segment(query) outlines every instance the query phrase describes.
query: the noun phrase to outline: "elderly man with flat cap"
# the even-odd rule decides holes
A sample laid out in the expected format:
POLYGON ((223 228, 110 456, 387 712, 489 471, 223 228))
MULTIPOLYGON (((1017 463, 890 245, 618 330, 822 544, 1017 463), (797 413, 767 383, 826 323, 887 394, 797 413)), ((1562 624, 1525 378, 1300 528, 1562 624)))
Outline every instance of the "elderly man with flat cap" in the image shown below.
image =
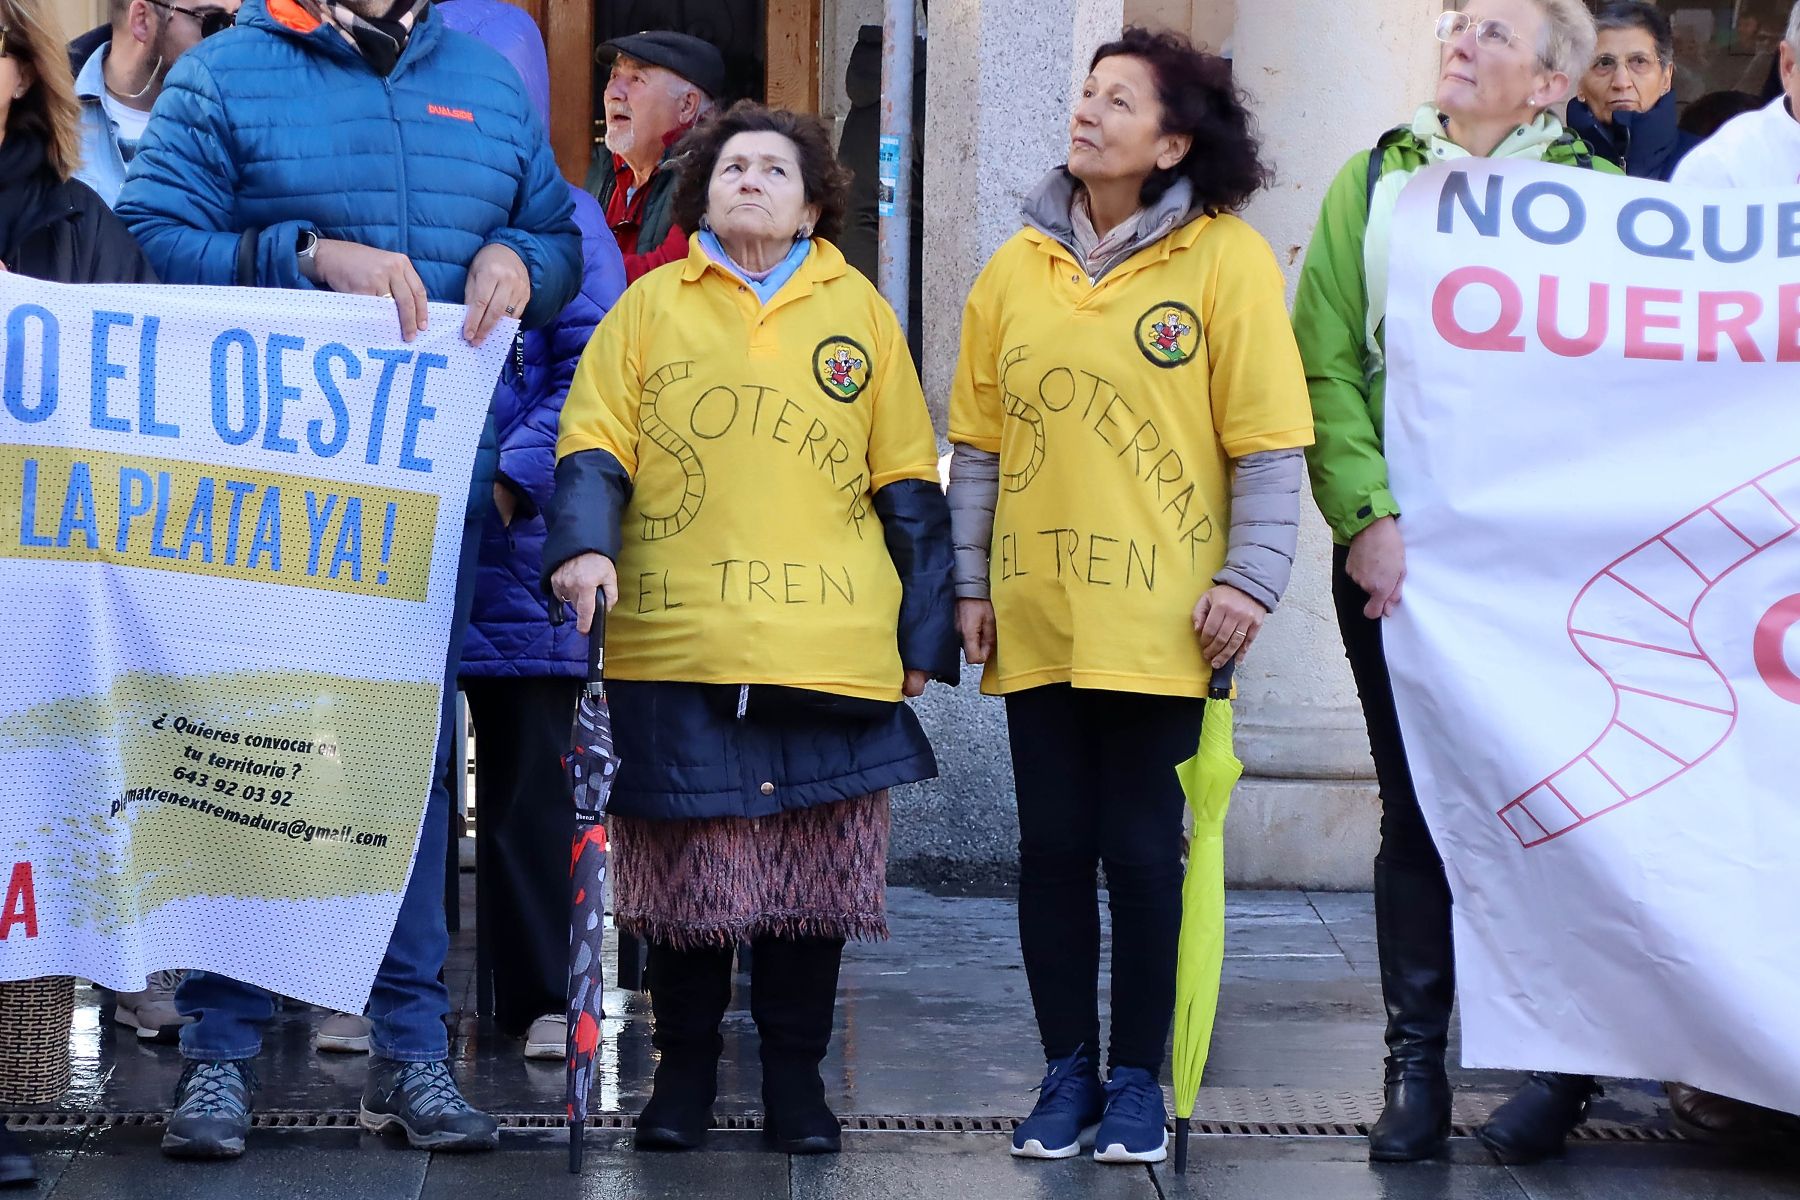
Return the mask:
POLYGON ((670 31, 648 31, 615 39, 599 47, 597 59, 612 66, 603 96, 608 153, 597 156, 585 187, 600 200, 624 258, 628 283, 658 267, 687 257, 688 233, 673 222, 673 200, 678 172, 670 161, 675 142, 711 110, 724 85, 725 69, 722 55, 714 46, 697 37, 670 31))

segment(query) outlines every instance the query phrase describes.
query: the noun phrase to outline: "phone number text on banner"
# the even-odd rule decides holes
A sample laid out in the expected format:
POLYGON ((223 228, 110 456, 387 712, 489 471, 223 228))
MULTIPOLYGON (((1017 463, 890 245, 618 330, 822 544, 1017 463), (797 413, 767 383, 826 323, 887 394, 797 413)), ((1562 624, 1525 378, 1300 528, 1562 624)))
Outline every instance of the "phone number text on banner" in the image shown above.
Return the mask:
POLYGON ((429 331, 402 343, 391 302, 319 293, 168 287, 66 287, 0 274, 0 589, 15 600, 2 633, 10 669, 0 682, 0 979, 71 973, 130 991, 153 969, 214 970, 318 1003, 360 1012, 396 916, 429 790, 450 614, 473 458, 512 327, 498 328, 479 351, 460 341, 460 310, 435 305, 429 331))

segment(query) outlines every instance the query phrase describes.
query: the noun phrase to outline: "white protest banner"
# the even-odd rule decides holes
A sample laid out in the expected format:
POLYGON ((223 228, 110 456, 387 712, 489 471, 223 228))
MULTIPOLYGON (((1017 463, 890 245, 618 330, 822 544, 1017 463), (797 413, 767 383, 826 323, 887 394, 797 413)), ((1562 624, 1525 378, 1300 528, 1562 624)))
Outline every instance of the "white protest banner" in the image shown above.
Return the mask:
POLYGON ((0 274, 0 593, 8 597, 0 703, 0 980, 70 973, 132 990, 155 968, 214 970, 337 1009, 360 1012, 395 920, 430 784, 448 630, 472 460, 513 325, 497 328, 479 352, 461 341, 462 309, 433 305, 427 332, 404 344, 391 301, 295 291, 56 285, 0 274))
POLYGON ((1800 330, 1800 193, 1688 190, 1560 167, 1467 160, 1426 171, 1402 194, 1393 231, 1385 440, 1408 556, 1403 599, 1385 640, 1410 763, 1455 894, 1455 929, 1466 1064, 1679 1080, 1775 1107, 1800 1111, 1800 726, 1800 641, 1787 636, 1800 614, 1800 330))

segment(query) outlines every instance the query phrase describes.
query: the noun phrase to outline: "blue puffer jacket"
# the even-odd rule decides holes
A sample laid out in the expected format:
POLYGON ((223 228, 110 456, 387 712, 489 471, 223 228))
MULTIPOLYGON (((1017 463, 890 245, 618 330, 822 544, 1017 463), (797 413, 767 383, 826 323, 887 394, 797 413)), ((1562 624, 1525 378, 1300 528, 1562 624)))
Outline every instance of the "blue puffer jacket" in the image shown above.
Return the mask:
MULTIPOLYGON (((494 396, 492 410, 499 431, 499 474, 521 502, 510 527, 494 516, 488 522, 482 544, 473 613, 463 647, 461 673, 464 677, 584 675, 587 642, 571 622, 550 626, 545 597, 538 585, 546 530, 543 513, 552 497, 558 420, 577 363, 595 328, 626 286, 623 258, 597 201, 585 191, 566 184, 572 196, 583 245, 583 276, 580 291, 548 328, 526 333, 494 396)), ((536 25, 526 13, 503 0, 442 0, 434 7, 449 28, 470 34, 497 50, 514 66, 533 105, 547 118, 549 98, 547 57, 536 25)))
POLYGON ((393 72, 382 78, 336 30, 321 25, 294 0, 247 0, 234 28, 203 41, 173 66, 116 207, 162 279, 167 282, 305 288, 295 252, 302 229, 408 255, 433 300, 462 303, 467 267, 484 244, 499 243, 517 251, 530 273, 533 294, 521 318, 528 328, 544 327, 564 308, 578 285, 580 247, 568 188, 561 179, 541 119, 499 54, 472 38, 446 30, 441 17, 428 9, 420 18, 393 72))

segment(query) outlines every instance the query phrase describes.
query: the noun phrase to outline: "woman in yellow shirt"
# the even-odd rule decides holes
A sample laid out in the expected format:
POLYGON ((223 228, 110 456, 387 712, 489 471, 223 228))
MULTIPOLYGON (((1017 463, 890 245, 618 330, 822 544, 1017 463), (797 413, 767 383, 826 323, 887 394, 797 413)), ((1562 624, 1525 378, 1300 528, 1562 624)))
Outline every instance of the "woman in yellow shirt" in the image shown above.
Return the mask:
POLYGON ((766 1137, 788 1153, 835 1152, 840 1136, 817 1069, 830 1040, 840 954, 846 937, 883 937, 889 786, 936 776, 936 761, 903 696, 919 696, 929 676, 954 684, 958 671, 947 508, 938 480, 934 434, 905 339, 891 310, 828 240, 842 226, 847 180, 817 119, 744 103, 691 133, 678 150, 684 164, 674 200, 678 225, 695 230, 686 261, 666 265, 634 283, 598 328, 579 366, 561 418, 553 520, 544 558, 554 596, 575 605, 585 631, 602 588, 609 611, 607 670, 620 768, 609 809, 618 920, 647 939, 657 1065, 651 1099, 636 1124, 636 1145, 669 1150, 697 1147, 709 1125, 734 946, 752 942, 752 1013, 760 1033, 766 1137))
POLYGON ((1285 311, 1283 278, 1266 242, 1234 215, 1267 178, 1228 65, 1173 36, 1133 29, 1098 50, 1071 117, 1069 162, 1047 176, 1025 204, 1026 226, 987 263, 967 302, 950 421, 958 615, 968 661, 985 664, 983 691, 1005 695, 1021 832, 1020 937, 1048 1068, 1035 1111, 1014 1135, 1016 1156, 1069 1158, 1090 1141, 1104 1162, 1157 1162, 1166 1155, 1164 1102, 1157 1082, 1171 1018, 1180 914, 1182 793, 1173 768, 1194 753, 1211 671, 1244 656, 1285 587, 1294 551, 1303 447, 1313 438, 1305 382, 1285 311), (1099 1081, 1097 865, 1104 863, 1113 931, 1110 1079, 1099 1081))

